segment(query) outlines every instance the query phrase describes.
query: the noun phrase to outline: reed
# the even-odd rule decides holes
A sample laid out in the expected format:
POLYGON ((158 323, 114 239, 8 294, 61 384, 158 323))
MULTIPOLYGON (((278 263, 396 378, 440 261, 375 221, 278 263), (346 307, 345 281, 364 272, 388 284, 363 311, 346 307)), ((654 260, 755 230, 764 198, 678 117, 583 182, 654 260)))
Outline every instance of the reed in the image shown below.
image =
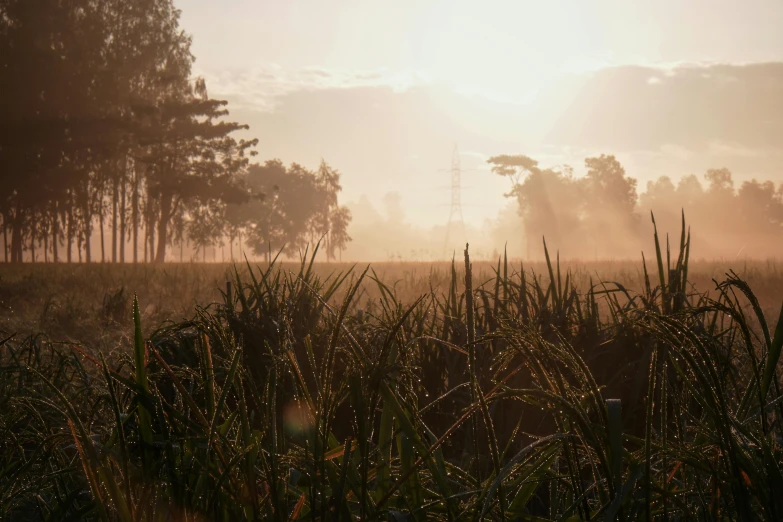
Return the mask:
POLYGON ((542 270, 513 266, 504 255, 488 274, 475 272, 466 247, 463 270, 453 261, 446 286, 433 286, 412 300, 370 269, 318 272, 313 251, 296 266, 235 267, 218 303, 197 309, 193 319, 167 325, 145 337, 138 301, 133 300, 133 343, 108 357, 37 335, 0 341, 0 520, 479 520, 779 520, 783 514, 782 398, 777 370, 783 343, 783 320, 772 329, 750 284, 730 271, 709 295, 697 292, 689 281, 690 237, 684 221, 675 258, 654 230, 654 271, 642 260, 643 283, 638 294, 620 282, 602 281, 586 286, 543 245, 546 261, 542 270))

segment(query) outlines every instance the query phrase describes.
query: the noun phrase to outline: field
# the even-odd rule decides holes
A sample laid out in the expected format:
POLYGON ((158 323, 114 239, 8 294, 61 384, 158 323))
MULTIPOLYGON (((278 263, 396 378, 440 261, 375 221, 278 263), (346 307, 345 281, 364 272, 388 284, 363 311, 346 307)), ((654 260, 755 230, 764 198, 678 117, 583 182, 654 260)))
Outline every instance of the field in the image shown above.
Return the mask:
MULTIPOLYGON (((0 262, 0 331, 19 335, 44 334, 58 340, 75 341, 97 349, 113 349, 121 339, 128 341, 132 328, 130 305, 135 292, 138 296, 146 333, 150 333, 166 321, 178 321, 193 318, 196 307, 221 302, 226 281, 233 280, 235 267, 243 279, 248 275, 248 264, 210 263, 172 263, 164 265, 62 264, 35 264, 5 265, 0 262)), ((783 295, 783 264, 777 260, 702 260, 690 260, 688 279, 693 291, 715 295, 715 281, 722 281, 732 269, 752 287, 769 321, 775 322, 783 295)), ((397 299, 409 305, 424 294, 448 292, 451 281, 451 263, 395 262, 357 264, 317 262, 313 267, 313 273, 323 280, 330 275, 352 271, 355 278, 368 265, 383 283, 395 289, 397 299)), ((571 281, 581 293, 594 281, 617 282, 635 292, 644 287, 644 272, 641 260, 563 261, 561 269, 571 271, 571 281)), ((508 270, 514 275, 522 270, 540 276, 545 283, 549 277, 546 263, 524 263, 510 259, 508 270)), ((474 285, 492 284, 498 265, 477 261, 473 266, 474 285)), ((377 285, 364 284, 354 300, 359 309, 378 297, 377 285)), ((285 271, 298 271, 299 263, 288 262, 278 265, 285 271)), ((464 278, 464 267, 458 261, 456 268, 459 279, 464 278)), ((263 264, 251 262, 250 267, 260 270, 263 264)))
POLYGON ((79 265, 0 266, 0 468, 0 519, 19 520, 608 520, 780 520, 783 515, 782 401, 777 369, 783 338, 777 327, 783 293, 783 276, 776 261, 709 261, 692 259, 684 237, 677 251, 647 255, 647 260, 589 263, 558 261, 525 265, 513 260, 471 264, 460 258, 453 264, 386 263, 365 267, 310 262, 249 266, 198 264, 155 266, 79 265))

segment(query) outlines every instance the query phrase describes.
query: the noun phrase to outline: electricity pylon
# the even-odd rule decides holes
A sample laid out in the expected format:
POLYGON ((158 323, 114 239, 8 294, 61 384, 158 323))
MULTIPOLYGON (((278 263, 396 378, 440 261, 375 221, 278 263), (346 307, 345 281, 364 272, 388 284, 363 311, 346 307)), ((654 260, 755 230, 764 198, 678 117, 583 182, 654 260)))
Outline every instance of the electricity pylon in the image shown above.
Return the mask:
POLYGON ((449 218, 446 229, 444 248, 444 257, 448 254, 449 250, 454 251, 454 247, 450 244, 450 240, 460 239, 456 245, 461 245, 465 243, 466 239, 466 235, 461 202, 461 170, 459 150, 457 145, 455 144, 453 151, 451 169, 451 201, 449 218), (455 238, 456 234, 461 237, 455 238))

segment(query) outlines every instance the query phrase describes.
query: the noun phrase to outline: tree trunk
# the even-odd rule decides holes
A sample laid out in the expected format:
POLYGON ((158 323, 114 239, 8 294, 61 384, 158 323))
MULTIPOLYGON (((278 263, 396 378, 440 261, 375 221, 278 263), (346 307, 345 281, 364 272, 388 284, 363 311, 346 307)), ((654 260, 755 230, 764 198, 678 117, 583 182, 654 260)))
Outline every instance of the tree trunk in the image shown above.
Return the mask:
POLYGON ((128 159, 126 155, 126 160, 121 179, 121 191, 120 214, 119 254, 120 263, 125 263, 126 218, 126 178, 128 166, 128 159))
POLYGON ((35 238, 34 227, 31 227, 30 234, 30 244, 31 258, 31 262, 34 263, 36 262, 36 257, 35 238))
POLYGON ((21 263, 22 261, 20 253, 21 253, 21 226, 17 222, 18 218, 16 218, 12 229, 11 252, 11 263, 21 263))
POLYGON ((6 217, 4 215, 3 222, 3 230, 4 252, 4 261, 6 264, 9 262, 8 255, 8 238, 7 227, 8 229, 6 217))
POLYGON ((173 195, 169 192, 165 192, 161 195, 160 202, 160 216, 158 224, 158 244, 155 259, 155 263, 160 264, 164 263, 166 254, 167 232, 173 200, 173 195))
POLYGON ((48 243, 49 235, 47 231, 44 231, 43 235, 44 257, 44 262, 48 264, 49 261, 48 256, 48 243))
POLYGON ((148 251, 149 261, 151 264, 154 260, 155 254, 155 223, 152 219, 149 226, 148 239, 148 251))
POLYGON ((145 226, 144 231, 144 238, 143 242, 144 246, 144 264, 148 263, 148 246, 149 240, 148 227, 145 226))
POLYGON ((85 260, 87 263, 91 263, 91 229, 92 215, 85 218, 87 222, 85 224, 84 238, 85 260))
POLYGON ((83 210, 84 219, 83 230, 84 237, 83 241, 85 253, 85 260, 87 263, 91 263, 91 238, 93 217, 92 213, 93 201, 93 195, 88 194, 85 203, 83 210))
POLYGON ((15 212, 14 213, 14 218, 11 222, 11 263, 22 263, 18 253, 19 249, 19 244, 22 240, 22 226, 19 209, 19 204, 17 203, 15 212))
POLYGON ((138 263, 138 247, 139 217, 138 213, 139 197, 138 176, 138 172, 134 161, 133 183, 133 187, 131 199, 132 211, 132 248, 133 262, 134 264, 138 263))
POLYGON ((112 192, 112 262, 117 263, 117 247, 118 217, 118 201, 119 197, 118 190, 118 181, 116 177, 113 181, 112 192))
POLYGON ((59 260, 58 257, 59 227, 58 206, 60 205, 55 205, 55 210, 52 216, 52 242, 53 262, 57 264, 59 260))
POLYGON ((69 206, 69 210, 68 210, 66 227, 67 231, 66 233, 67 237, 67 263, 72 263, 72 248, 74 227, 73 224, 73 212, 72 207, 69 206))
POLYGON ((18 213, 18 211, 13 222, 12 230, 11 251, 11 263, 22 263, 21 248, 22 239, 21 220, 18 213))
POLYGON ((105 251, 105 220, 103 200, 103 196, 102 194, 100 199, 99 218, 100 234, 101 256, 101 262, 104 263, 106 262, 105 251))

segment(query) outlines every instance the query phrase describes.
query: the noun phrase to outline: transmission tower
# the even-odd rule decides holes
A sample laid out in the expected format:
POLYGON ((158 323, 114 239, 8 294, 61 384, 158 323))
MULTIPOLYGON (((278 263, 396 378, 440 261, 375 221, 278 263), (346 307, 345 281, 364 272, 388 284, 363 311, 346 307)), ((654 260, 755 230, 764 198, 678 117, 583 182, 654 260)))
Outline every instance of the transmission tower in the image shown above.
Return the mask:
POLYGON ((455 143, 452 156, 451 169, 451 200, 449 220, 447 224, 444 247, 444 255, 448 254, 449 250, 454 250, 453 246, 450 242, 455 234, 460 234, 458 245, 465 243, 466 237, 461 200, 461 170, 459 150, 455 143))

